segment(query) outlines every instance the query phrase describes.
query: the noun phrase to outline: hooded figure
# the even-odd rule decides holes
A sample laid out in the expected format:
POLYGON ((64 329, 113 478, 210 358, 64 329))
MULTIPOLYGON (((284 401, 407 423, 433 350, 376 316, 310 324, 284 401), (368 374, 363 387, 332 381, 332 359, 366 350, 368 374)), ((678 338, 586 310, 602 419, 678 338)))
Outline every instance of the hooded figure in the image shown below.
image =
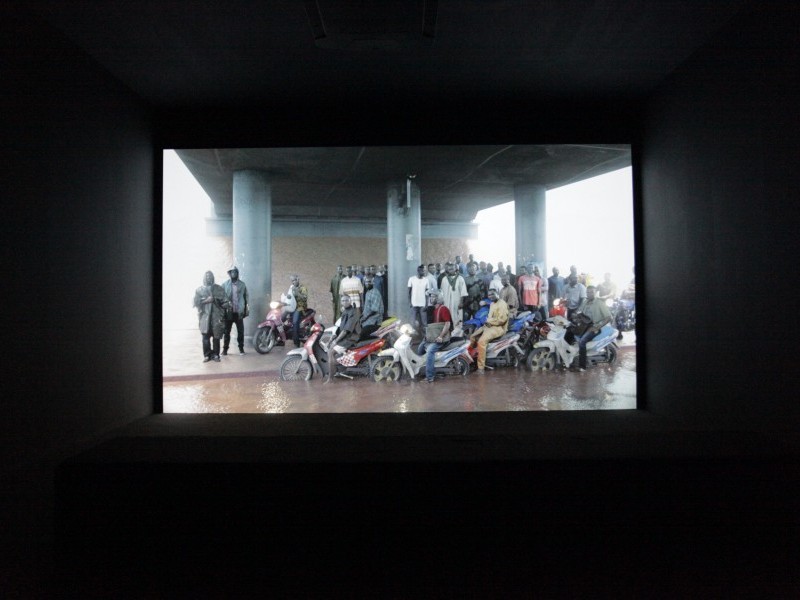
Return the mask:
POLYGON ((203 338, 203 346, 204 362, 211 360, 220 361, 220 340, 224 333, 224 318, 226 309, 230 304, 227 300, 223 288, 214 283, 214 276, 211 271, 207 271, 204 276, 203 284, 196 289, 193 303, 198 312, 199 328, 203 338), (211 346, 211 338, 213 338, 213 350, 211 346))

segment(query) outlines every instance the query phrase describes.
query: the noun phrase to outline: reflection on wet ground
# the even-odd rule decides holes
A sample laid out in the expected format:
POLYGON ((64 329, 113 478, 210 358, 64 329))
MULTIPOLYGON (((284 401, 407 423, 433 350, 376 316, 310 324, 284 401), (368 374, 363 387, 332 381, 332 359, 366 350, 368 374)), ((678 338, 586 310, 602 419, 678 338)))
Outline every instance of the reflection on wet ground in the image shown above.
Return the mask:
POLYGON ((621 342, 618 360, 615 364, 592 367, 583 373, 563 370, 529 372, 523 368, 488 371, 483 377, 472 373, 465 377, 447 377, 430 384, 420 381, 402 380, 395 383, 376 383, 366 378, 347 379, 338 378, 329 384, 323 384, 321 376, 315 375, 311 381, 285 382, 278 379, 278 369, 285 356, 286 348, 277 346, 269 355, 259 355, 248 348, 245 356, 234 355, 223 357, 221 363, 203 363, 199 354, 199 337, 186 333, 169 337, 165 331, 163 403, 165 413, 296 413, 534 411, 625 409, 636 409, 636 357, 635 340, 631 333, 621 342))

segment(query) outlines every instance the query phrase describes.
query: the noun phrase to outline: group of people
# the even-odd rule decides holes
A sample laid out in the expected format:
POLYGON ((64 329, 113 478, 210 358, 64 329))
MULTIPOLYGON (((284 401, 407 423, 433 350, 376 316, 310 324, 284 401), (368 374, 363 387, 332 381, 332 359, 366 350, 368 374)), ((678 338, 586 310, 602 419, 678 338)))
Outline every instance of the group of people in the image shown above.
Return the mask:
MULTIPOLYGON (((522 311, 538 312, 547 319, 557 299, 565 303, 569 321, 579 312, 591 319, 591 324, 579 340, 579 366, 585 368, 587 344, 612 317, 604 300, 617 297, 617 286, 606 272, 603 282, 596 286, 591 283, 591 277, 572 266, 566 279, 555 266, 550 277, 544 278, 535 263, 519 266, 519 274, 513 273, 511 266, 498 262, 496 272, 492 263, 477 261, 471 253, 465 263, 460 255, 444 263, 419 264, 416 274, 408 278, 408 298, 412 325, 424 333, 429 324, 435 325, 435 333, 424 337, 418 352, 427 354, 426 380, 433 381, 435 353, 484 305, 490 304, 487 320, 469 337, 478 347, 478 374, 484 373, 487 344, 508 331, 509 320, 522 311)), ((329 285, 335 323, 341 319, 334 343, 330 345, 331 358, 353 344, 370 336, 388 315, 388 265, 339 265, 329 285)), ((240 354, 244 354, 244 320, 249 314, 247 285, 239 278, 239 269, 233 265, 227 272, 229 279, 218 286, 211 271, 205 272, 203 285, 197 288, 193 297, 203 341, 204 362, 220 360, 220 341, 223 355, 228 354, 233 324, 237 326, 237 342, 240 354)), ((289 293, 297 303, 293 315, 293 342, 299 347, 299 323, 307 307, 308 291, 297 275, 292 275, 289 293)))
POLYGON ((486 322, 469 336, 478 349, 477 374, 483 374, 485 369, 486 349, 489 343, 507 332, 510 321, 521 311, 539 312, 546 320, 557 299, 566 303, 568 320, 580 312, 590 319, 590 324, 579 339, 579 369, 586 369, 586 346, 612 318, 605 299, 617 297, 617 286, 611 280, 610 274, 606 272, 603 282, 597 286, 590 284, 590 276, 579 272, 573 264, 567 278, 562 277, 558 268, 554 266, 551 277, 544 278, 534 262, 520 266, 518 275, 513 273, 510 265, 504 266, 500 261, 496 272, 491 263, 476 261, 471 254, 465 264, 459 255, 452 261, 446 262, 443 269, 441 263, 417 266, 417 275, 408 278, 408 292, 412 323, 424 332, 429 323, 437 326, 437 337, 427 336, 419 346, 418 353, 427 352, 426 381, 433 381, 434 369, 434 355, 449 339, 449 333, 462 327, 465 320, 471 319, 482 305, 490 304, 486 322), (447 322, 438 336, 441 321, 447 322))
POLYGON ((216 284, 213 272, 207 271, 204 275, 203 284, 195 290, 193 306, 197 309, 200 329, 202 336, 203 362, 220 361, 220 341, 223 340, 222 355, 227 355, 230 344, 232 327, 236 323, 237 331, 237 342, 240 355, 244 355, 244 320, 249 314, 249 297, 246 284, 239 277, 239 269, 233 265, 227 272, 229 278, 222 285, 216 284))

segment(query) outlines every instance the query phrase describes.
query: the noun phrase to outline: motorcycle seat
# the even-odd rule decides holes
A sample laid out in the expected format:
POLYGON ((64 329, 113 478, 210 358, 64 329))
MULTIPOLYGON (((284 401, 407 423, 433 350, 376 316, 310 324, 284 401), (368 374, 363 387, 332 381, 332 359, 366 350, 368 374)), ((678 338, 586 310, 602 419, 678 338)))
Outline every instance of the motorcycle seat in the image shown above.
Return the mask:
POLYGON ((349 347, 350 350, 362 347, 375 342, 377 340, 373 339, 367 339, 358 342, 349 347))

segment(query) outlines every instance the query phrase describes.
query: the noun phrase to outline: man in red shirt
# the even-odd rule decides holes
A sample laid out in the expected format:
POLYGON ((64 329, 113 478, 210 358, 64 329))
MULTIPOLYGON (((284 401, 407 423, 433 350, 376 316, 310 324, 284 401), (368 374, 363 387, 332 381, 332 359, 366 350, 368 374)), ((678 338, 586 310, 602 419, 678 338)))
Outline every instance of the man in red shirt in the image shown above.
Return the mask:
POLYGON ((534 274, 528 274, 528 269, 524 266, 520 266, 520 275, 517 280, 517 287, 519 296, 520 310, 527 310, 533 312, 537 311, 540 303, 541 278, 534 274))
POLYGON ((435 354, 445 345, 449 342, 452 328, 452 317, 449 309, 444 303, 444 299, 440 290, 435 292, 435 305, 433 311, 433 321, 426 326, 438 336, 428 343, 427 328, 426 335, 418 348, 417 354, 426 353, 426 381, 431 384, 434 380, 435 374, 435 354), (439 332, 440 327, 436 324, 444 324, 439 332))

